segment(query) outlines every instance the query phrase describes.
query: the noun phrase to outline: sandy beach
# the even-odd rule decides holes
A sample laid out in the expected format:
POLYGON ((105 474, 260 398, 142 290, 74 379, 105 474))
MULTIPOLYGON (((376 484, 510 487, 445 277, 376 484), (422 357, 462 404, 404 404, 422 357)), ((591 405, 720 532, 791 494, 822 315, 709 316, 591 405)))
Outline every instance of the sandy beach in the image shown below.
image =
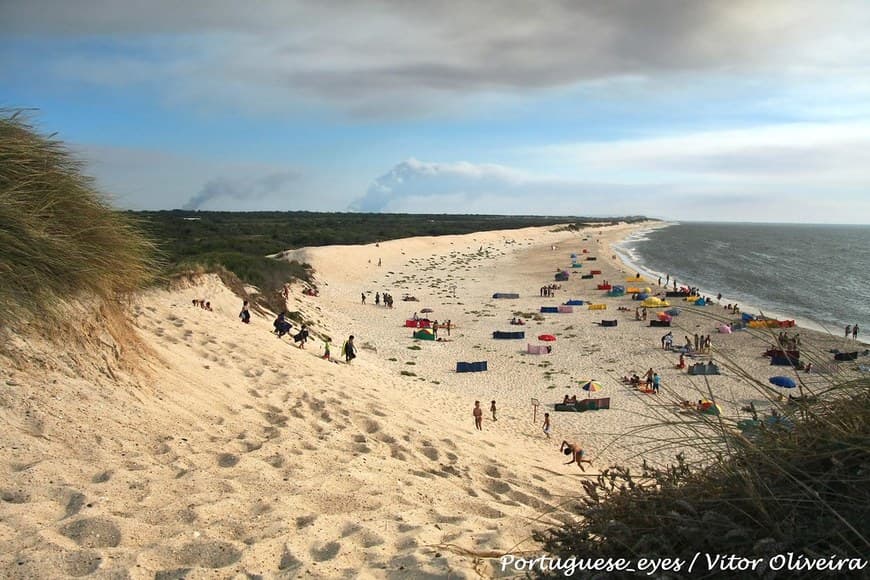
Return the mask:
MULTIPOLYGON (((759 392, 737 377, 745 373, 764 381, 776 374, 796 374, 760 355, 771 343, 771 330, 751 330, 719 335, 720 323, 737 320, 719 305, 700 307, 675 297, 670 303, 682 310, 671 329, 678 344, 694 333, 710 334, 720 376, 691 376, 675 366, 679 357, 659 346, 664 330, 636 320, 632 297, 608 297, 595 287, 604 280, 628 286, 633 273, 617 260, 610 246, 641 225, 621 225, 570 231, 541 228, 385 241, 378 244, 304 248, 283 255, 312 264, 320 296, 303 296, 301 284, 292 285, 287 307, 313 322, 312 332, 331 337, 333 357, 338 360, 343 340, 354 334, 359 356, 352 364, 322 360, 323 342, 313 336, 304 350, 272 334, 272 315, 255 314, 249 326, 238 322, 241 301, 212 274, 173 290, 150 290, 126 306, 138 337, 140 365, 129 366, 116 338, 94 331, 99 348, 71 343, 65 352, 31 338, 14 344, 18 356, 3 361, 0 382, 0 515, 0 573, 7 578, 105 577, 124 578, 358 577, 362 578, 489 577, 499 575, 498 554, 537 551, 530 532, 574 518, 570 506, 582 479, 612 464, 666 463, 680 451, 692 460, 704 457, 703 446, 672 445, 668 428, 643 429, 678 415, 677 401, 713 398, 728 419, 746 418, 749 402, 764 410, 759 392), (592 397, 610 397, 610 409, 583 413, 555 412, 553 406, 567 394, 585 398, 579 382, 594 379, 604 388, 592 397), (431 319, 452 322, 449 337, 442 326, 437 341, 417 341, 403 323, 426 308, 431 319), (661 394, 648 395, 620 382, 621 377, 651 368, 661 376, 661 394), (593 464, 583 473, 558 452, 562 439, 582 444, 593 464), (606 305, 606 311, 577 306, 571 312, 525 316, 572 299, 606 305), (532 356, 525 351, 543 333, 555 336, 552 353, 532 356), (540 289, 563 267, 572 272, 551 297, 540 297, 540 289), (487 361, 487 372, 456 373, 456 362, 487 361), (471 410, 476 399, 484 409, 483 431, 475 431, 471 410), (492 340, 493 331, 525 331, 523 340, 492 340), (394 308, 375 305, 375 292, 393 294, 394 308), (554 432, 548 440, 541 428, 544 412, 550 413, 554 432), (209 299, 213 312, 191 306, 193 299, 209 299), (519 299, 492 299, 496 292, 519 293, 519 299), (582 258, 582 268, 571 268, 571 253, 582 258), (522 328, 508 323, 516 315, 527 320, 522 328), (489 414, 491 400, 497 401, 497 422, 489 414), (601 270, 592 280, 580 277, 592 269, 601 270), (616 327, 599 326, 601 320, 617 320, 616 327)), ((820 353, 843 346, 842 338, 790 327, 800 334, 805 351, 820 353)), ((800 377, 808 389, 851 367, 828 363, 800 377)), ((660 293, 654 280, 642 284, 660 293)))

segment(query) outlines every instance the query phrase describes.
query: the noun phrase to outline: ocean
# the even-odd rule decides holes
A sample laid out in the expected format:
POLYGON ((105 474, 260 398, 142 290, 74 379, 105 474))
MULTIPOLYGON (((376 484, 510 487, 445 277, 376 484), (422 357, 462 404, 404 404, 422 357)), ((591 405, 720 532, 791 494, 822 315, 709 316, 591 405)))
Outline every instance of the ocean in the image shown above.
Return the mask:
POLYGON ((704 295, 714 297, 721 292, 723 304, 738 303, 741 311, 794 320, 800 325, 842 336, 846 325, 859 324, 859 340, 870 343, 870 226, 829 225, 704 223, 692 222, 674 224, 636 232, 616 246, 616 250, 622 259, 638 271, 654 280, 660 275, 664 284, 667 273, 680 284, 698 287, 704 295))

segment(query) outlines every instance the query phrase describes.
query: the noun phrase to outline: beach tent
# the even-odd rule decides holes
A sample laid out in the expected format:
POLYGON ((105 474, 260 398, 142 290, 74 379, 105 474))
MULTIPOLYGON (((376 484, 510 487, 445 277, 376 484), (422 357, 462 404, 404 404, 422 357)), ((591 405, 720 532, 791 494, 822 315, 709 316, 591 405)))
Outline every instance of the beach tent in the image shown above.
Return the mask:
POLYGON ((742 313, 741 317, 743 322, 748 322, 756 319, 757 318, 753 315, 748 313, 742 313))
POLYGON ((616 327, 618 324, 618 320, 602 320, 599 324, 600 326, 605 327, 616 327))
POLYGON ((601 275, 602 273, 602 271, 600 270, 592 270, 591 269, 590 274, 595 275, 601 275))
POLYGON ((537 345, 527 344, 527 353, 537 355, 549 354, 552 348, 547 345, 537 345))
POLYGON ((681 312, 679 308, 672 308, 668 310, 667 309, 666 313, 671 316, 676 316, 680 315, 681 312))
POLYGON ((561 305, 557 307, 559 313, 573 313, 573 306, 561 305))
POLYGON ((664 311, 658 313, 657 318, 662 321, 665 321, 670 322, 672 319, 672 317, 664 311))
POLYGON ((626 278, 625 282, 630 282, 638 284, 642 284, 646 283, 646 280, 641 277, 629 277, 631 278, 626 278))
POLYGON ((652 327, 670 327, 671 325, 671 320, 650 320, 649 326, 652 327))
POLYGON ((583 266, 583 264, 579 263, 572 263, 572 268, 582 268, 583 266))
POLYGON ((618 286, 614 286, 608 291, 608 295, 613 297, 622 296, 625 294, 625 288, 622 286, 616 285, 618 286))
POLYGON ((642 301, 647 299, 650 298, 649 294, 645 293, 639 293, 634 296, 633 299, 642 301))
POLYGON ((434 312, 432 308, 428 308, 428 307, 420 310, 421 313, 430 313, 434 312))
POLYGON ((569 273, 565 270, 556 273, 555 276, 555 280, 558 281, 568 281, 569 279, 569 273))
POLYGON ((457 362, 456 369, 456 373, 475 372, 482 372, 488 370, 488 366, 487 361, 481 361, 479 362, 457 362))
POLYGON ((558 307, 554 306, 550 307, 551 306, 543 306, 541 307, 540 308, 540 313, 558 313, 559 311, 558 307))
POLYGON ((565 304, 565 305, 570 306, 576 306, 583 305, 584 301, 583 300, 575 299, 569 299, 565 304))
POLYGON ((660 299, 656 297, 649 297, 642 302, 642 306, 648 308, 654 308, 665 307, 669 306, 669 303, 660 299))
POLYGON ((493 299, 517 299, 520 297, 518 293, 494 293, 492 296, 493 299))
POLYGON ((418 330, 413 333, 413 338, 423 340, 427 340, 434 341, 435 337, 434 333, 431 329, 427 328, 423 328, 418 330))
POLYGON ((699 298, 699 299, 695 301, 695 305, 701 306, 705 306, 707 305, 707 301, 703 298, 699 298))
POLYGON ((590 273, 590 274, 583 275, 582 274, 581 279, 593 279, 594 277, 594 275, 590 273))
POLYGON ((713 415, 719 416, 721 412, 721 409, 714 402, 707 400, 701 402, 701 407, 700 411, 702 414, 713 415))
POLYGON ((609 284, 598 284, 597 287, 598 290, 611 290, 612 288, 613 287, 609 284))
POLYGON ((573 253, 569 255, 572 260, 576 260, 577 259, 577 255, 576 253, 573 253))
POLYGON ((498 331, 493 331, 493 339, 525 339, 525 331, 512 332, 498 331))
POLYGON ((797 384, 791 377, 783 376, 770 377, 769 381, 770 383, 782 388, 796 388, 797 384))

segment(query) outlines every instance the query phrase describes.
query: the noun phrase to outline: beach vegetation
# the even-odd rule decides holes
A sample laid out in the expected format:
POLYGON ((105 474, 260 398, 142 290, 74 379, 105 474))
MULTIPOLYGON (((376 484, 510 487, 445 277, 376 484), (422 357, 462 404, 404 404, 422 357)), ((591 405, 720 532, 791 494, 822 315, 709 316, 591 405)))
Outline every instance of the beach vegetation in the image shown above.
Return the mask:
POLYGON ((60 140, 39 133, 20 112, 0 111, 0 317, 7 322, 52 323, 60 314, 62 306, 83 297, 95 297, 108 303, 151 282, 158 270, 155 246, 140 228, 140 217, 115 211, 84 170, 84 165, 60 140))
MULTIPOLYGON (((773 563, 775 558, 790 553, 811 558, 867 558, 870 540, 870 377, 839 369, 811 385, 800 382, 798 398, 785 398, 765 381, 752 376, 724 357, 722 362, 736 379, 753 386, 771 414, 764 418, 751 405, 752 420, 702 414, 691 408, 665 415, 661 398, 650 406, 650 416, 658 419, 655 425, 645 425, 615 437, 617 442, 631 441, 641 459, 645 449, 674 450, 672 462, 654 465, 644 460, 639 470, 616 464, 583 478, 583 493, 572 501, 578 519, 533 535, 551 555, 565 557, 587 555, 603 558, 680 558, 691 561, 695 554, 734 554, 773 563), (703 457, 689 461, 682 451, 690 449, 703 457)), ((817 569, 789 570, 787 576, 797 578, 818 578, 817 569)), ((806 347, 802 350, 820 365, 831 356, 827 352, 811 353, 806 347)), ((541 577, 562 577, 559 572, 540 572, 541 577)))

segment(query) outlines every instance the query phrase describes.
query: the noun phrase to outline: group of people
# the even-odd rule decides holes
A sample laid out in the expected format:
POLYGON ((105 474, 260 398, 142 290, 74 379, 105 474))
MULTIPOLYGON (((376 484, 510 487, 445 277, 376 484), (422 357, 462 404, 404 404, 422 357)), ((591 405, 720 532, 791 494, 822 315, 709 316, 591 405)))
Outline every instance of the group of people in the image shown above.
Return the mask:
POLYGON ((540 297, 552 297, 555 295, 554 292, 555 290, 560 289, 560 285, 553 284, 549 284, 540 288, 540 297))
MULTIPOLYGON (((474 402, 473 415, 476 430, 482 430, 483 410, 480 405, 480 400, 474 402)), ((497 410, 496 401, 492 399, 490 409, 493 421, 497 421, 497 410)))
POLYGON ((853 340, 857 340, 858 335, 859 331, 859 327, 858 323, 853 325, 846 325, 845 330, 845 338, 849 339, 850 333, 853 340))
POLYGON ((648 311, 646 307, 640 308, 642 307, 636 307, 635 312, 635 320, 641 320, 646 321, 648 318, 648 311))
MULTIPOLYGON (((688 335, 685 336, 685 344, 683 347, 684 351, 700 353, 709 353, 712 347, 712 340, 711 335, 705 335, 694 334, 694 339, 688 335)), ((663 349, 665 342, 665 337, 663 337, 663 349)))
POLYGON ((785 350, 798 350, 801 345, 800 333, 796 333, 793 337, 788 332, 781 331, 777 337, 778 345, 785 350))
MULTIPOLYGON (((389 294, 385 292, 382 295, 380 292, 376 292, 375 297, 375 305, 380 305, 382 302, 384 306, 389 308, 393 308, 393 297, 389 294)), ((365 292, 361 293, 362 304, 366 304, 366 297, 365 292)))
POLYGON ((739 308, 737 304, 730 304, 730 303, 725 306, 726 310, 736 315, 740 314, 740 312, 739 308))
POLYGON ((203 299, 192 299, 192 303, 194 307, 199 307, 205 310, 209 311, 213 311, 210 302, 203 299))
POLYGON ((655 394, 659 393, 661 385, 661 377, 650 367, 642 379, 637 373, 633 373, 631 377, 623 377, 623 382, 635 387, 639 388, 643 386, 648 387, 655 394))

